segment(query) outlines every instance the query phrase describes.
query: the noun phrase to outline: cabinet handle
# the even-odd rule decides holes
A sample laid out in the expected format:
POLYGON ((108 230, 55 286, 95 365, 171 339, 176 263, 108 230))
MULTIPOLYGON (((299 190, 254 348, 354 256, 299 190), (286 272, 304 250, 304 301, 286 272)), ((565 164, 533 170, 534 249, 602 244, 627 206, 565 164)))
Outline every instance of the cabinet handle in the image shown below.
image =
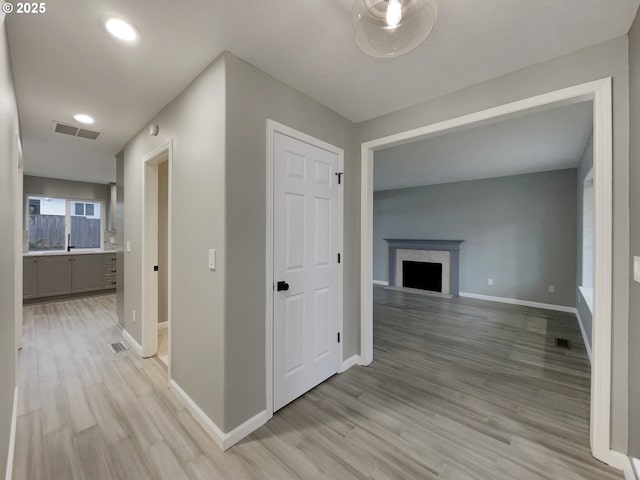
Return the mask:
POLYGON ((117 270, 116 269, 112 269, 111 272, 113 273, 117 273, 117 270))
POLYGON ((112 281, 111 283, 112 285, 116 285, 117 283, 117 281, 112 281))
POLYGON ((115 257, 111 257, 112 262, 113 261, 116 261, 118 259, 115 257))

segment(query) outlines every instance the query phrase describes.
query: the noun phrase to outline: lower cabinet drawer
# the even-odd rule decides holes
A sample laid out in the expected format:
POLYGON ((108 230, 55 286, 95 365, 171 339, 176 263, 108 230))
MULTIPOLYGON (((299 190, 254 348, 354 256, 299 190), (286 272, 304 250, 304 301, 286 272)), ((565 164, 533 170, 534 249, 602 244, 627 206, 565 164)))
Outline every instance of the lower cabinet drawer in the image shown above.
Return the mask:
POLYGON ((107 289, 110 288, 116 288, 117 284, 117 279, 116 275, 104 275, 103 280, 103 288, 107 289))

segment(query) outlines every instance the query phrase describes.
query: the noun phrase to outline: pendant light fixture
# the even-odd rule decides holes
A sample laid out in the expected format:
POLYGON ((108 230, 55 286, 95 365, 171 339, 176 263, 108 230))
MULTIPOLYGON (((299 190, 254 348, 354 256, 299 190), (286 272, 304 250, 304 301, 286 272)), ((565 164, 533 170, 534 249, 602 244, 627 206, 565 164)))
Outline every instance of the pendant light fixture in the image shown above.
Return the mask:
POLYGON ((353 18, 356 44, 366 54, 379 58, 386 58, 402 55, 414 49, 424 42, 432 30, 435 22, 435 10, 427 0, 354 0, 353 11, 353 18))

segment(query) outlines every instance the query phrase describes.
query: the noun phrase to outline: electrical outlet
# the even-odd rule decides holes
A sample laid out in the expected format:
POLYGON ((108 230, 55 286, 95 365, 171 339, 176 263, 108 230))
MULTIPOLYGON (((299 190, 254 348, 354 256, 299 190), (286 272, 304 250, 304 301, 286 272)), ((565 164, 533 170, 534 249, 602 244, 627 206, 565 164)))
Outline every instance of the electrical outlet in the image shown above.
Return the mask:
POLYGON ((489 286, 493 286, 494 284, 494 282, 492 278, 489 278, 488 280, 488 284, 489 286))
POLYGON ((132 315, 132 321, 135 325, 136 321, 136 310, 133 310, 132 315))
POLYGON ((548 292, 550 293, 554 293, 556 292, 556 288, 555 285, 548 285, 548 292))

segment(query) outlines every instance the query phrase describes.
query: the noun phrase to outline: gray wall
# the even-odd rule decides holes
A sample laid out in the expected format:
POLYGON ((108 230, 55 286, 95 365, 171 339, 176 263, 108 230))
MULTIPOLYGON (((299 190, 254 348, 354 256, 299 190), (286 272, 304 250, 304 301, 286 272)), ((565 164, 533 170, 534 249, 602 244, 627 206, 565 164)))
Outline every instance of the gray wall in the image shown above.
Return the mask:
POLYGON ((15 323, 14 319, 16 291, 15 278, 15 259, 17 252, 14 247, 16 242, 15 221, 16 207, 16 191, 18 179, 17 156, 17 146, 19 131, 18 117, 12 73, 8 49, 4 14, 0 13, 0 226, 0 243, 3 247, 0 251, 0 323, 0 477, 4 477, 6 471, 13 403, 16 380, 15 375, 16 364, 15 333, 15 323))
MULTIPOLYGON (((631 231, 630 239, 631 247, 630 256, 627 260, 631 265, 633 255, 640 256, 640 190, 638 186, 640 181, 640 33, 640 13, 634 21, 629 37, 630 101, 631 116, 630 121, 630 166, 629 179, 631 187, 630 195, 631 215, 630 213, 631 231)), ((630 279, 630 320, 628 341, 630 354, 629 363, 629 403, 630 407, 629 418, 629 454, 636 458, 640 458, 640 285, 630 279)))
POLYGON ((158 165, 158 235, 157 239, 158 245, 158 264, 159 268, 158 279, 158 323, 168 322, 168 221, 168 162, 164 161, 158 165))
POLYGON ((614 175, 613 186, 614 197, 613 220, 613 312, 612 421, 612 446, 615 451, 626 452, 628 436, 628 386, 629 262, 629 111, 628 40, 626 35, 598 45, 517 71, 473 86, 364 123, 359 125, 359 141, 366 141, 496 106, 551 91, 606 77, 613 77, 613 164, 614 175))
POLYGON ((576 306, 590 346, 592 345, 592 314, 583 297, 578 287, 582 285, 583 246, 583 198, 584 180, 591 169, 593 165, 593 138, 591 137, 580 162, 577 171, 577 182, 576 186, 577 196, 577 246, 576 273, 576 306))
POLYGON ((265 408, 265 272, 266 120, 270 118, 345 149, 345 195, 345 358, 359 350, 357 196, 355 126, 349 121, 293 89, 228 53, 224 53, 150 122, 160 125, 159 137, 148 136, 145 128, 125 146, 125 240, 132 240, 133 251, 125 256, 125 329, 140 341, 140 322, 132 323, 132 312, 141 308, 140 250, 142 213, 141 208, 142 156, 172 138, 174 145, 172 208, 174 212, 172 230, 173 253, 172 362, 174 379, 224 432, 231 430, 265 408), (217 268, 213 273, 206 268, 208 248, 217 248, 217 268))
POLYGON ((388 244, 384 238, 400 238, 464 240, 460 253, 460 291, 485 295, 568 306, 575 305, 576 237, 576 169, 556 171, 376 192, 374 196, 374 279, 388 281, 388 244), (548 285, 556 285, 556 293, 548 293, 548 285), (493 278, 494 286, 488 286, 488 278, 493 278))
POLYGON ((227 74, 227 159, 226 182, 227 221, 226 226, 227 248, 227 262, 231 267, 226 272, 225 379, 225 429, 230 430, 265 408, 264 350, 265 346, 264 318, 265 314, 265 256, 266 228, 265 224, 266 172, 266 120, 272 119, 341 148, 345 150, 344 285, 344 353, 345 359, 359 352, 359 343, 358 236, 357 214, 358 180, 355 172, 356 150, 354 124, 290 87, 232 55, 226 54, 227 74))
POLYGON ((581 292, 577 289, 576 296, 576 308, 580 317, 586 335, 589 343, 590 349, 592 345, 592 313, 587 304, 581 292))
POLYGON ((125 311, 125 302, 124 298, 125 292, 125 279, 124 250, 125 246, 124 233, 124 218, 125 208, 124 185, 124 150, 115 155, 116 161, 116 195, 117 201, 115 215, 116 241, 117 275, 117 285, 116 296, 117 314, 120 325, 124 325, 125 311))
POLYGON ((104 202, 105 211, 109 207, 110 191, 110 186, 107 184, 101 184, 58 179, 43 177, 24 175, 24 195, 39 195, 53 197, 86 200, 99 200, 104 202))
POLYGON ((582 251, 583 201, 584 180, 591 169, 593 165, 593 138, 591 137, 586 147, 577 169, 577 182, 576 186, 577 198, 577 256, 576 279, 576 285, 579 286, 582 282, 582 262, 583 258, 582 251))
POLYGON ((225 255, 225 76, 224 57, 219 57, 196 78, 188 87, 148 122, 159 125, 159 136, 150 136, 145 126, 125 147, 124 186, 126 202, 124 225, 124 241, 131 241, 132 252, 125 254, 124 329, 141 343, 141 316, 142 294, 141 287, 142 193, 143 157, 173 139, 173 160, 169 174, 172 178, 172 226, 171 237, 173 248, 171 254, 173 280, 172 289, 172 364, 173 378, 210 418, 220 427, 223 421, 224 344, 223 339, 225 311, 224 299, 225 255), (208 270, 208 251, 215 247, 219 253, 216 272, 208 270), (139 321, 133 322, 134 309, 139 321))

